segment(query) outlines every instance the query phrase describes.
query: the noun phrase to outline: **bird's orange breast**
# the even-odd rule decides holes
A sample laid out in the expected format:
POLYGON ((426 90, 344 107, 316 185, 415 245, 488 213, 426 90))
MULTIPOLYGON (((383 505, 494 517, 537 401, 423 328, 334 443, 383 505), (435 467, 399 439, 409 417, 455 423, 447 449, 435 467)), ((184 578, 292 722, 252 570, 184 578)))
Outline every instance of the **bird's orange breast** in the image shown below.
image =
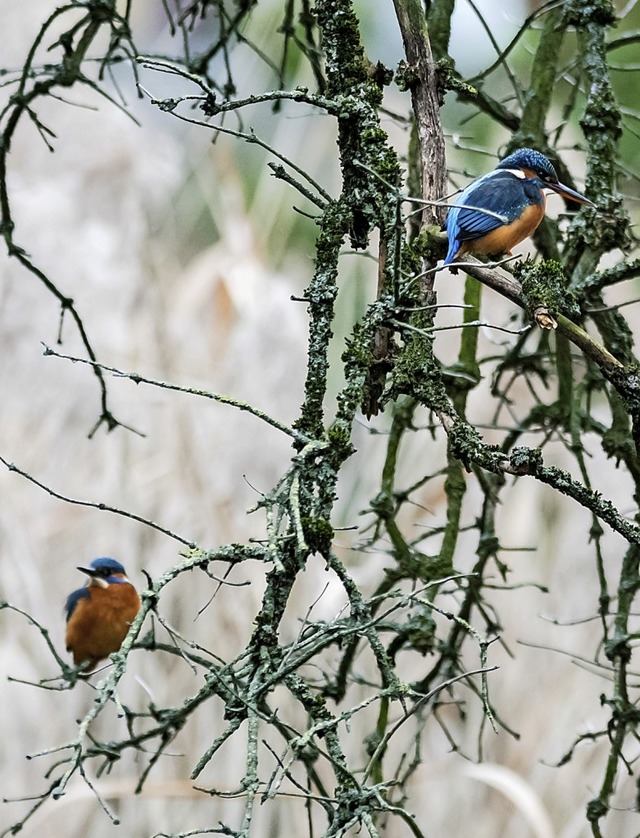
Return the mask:
POLYGON ((467 253, 473 253, 494 256, 510 253, 511 249, 531 235, 537 228, 544 217, 546 202, 543 195, 543 201, 539 204, 528 204, 519 217, 514 221, 496 228, 486 235, 477 239, 463 242, 457 256, 467 253))
POLYGON ((86 663, 85 671, 92 671, 100 661, 119 649, 140 607, 140 598, 133 585, 126 583, 115 583, 105 588, 92 584, 88 589, 88 596, 79 599, 67 623, 66 638, 66 647, 72 654, 76 666, 86 663))

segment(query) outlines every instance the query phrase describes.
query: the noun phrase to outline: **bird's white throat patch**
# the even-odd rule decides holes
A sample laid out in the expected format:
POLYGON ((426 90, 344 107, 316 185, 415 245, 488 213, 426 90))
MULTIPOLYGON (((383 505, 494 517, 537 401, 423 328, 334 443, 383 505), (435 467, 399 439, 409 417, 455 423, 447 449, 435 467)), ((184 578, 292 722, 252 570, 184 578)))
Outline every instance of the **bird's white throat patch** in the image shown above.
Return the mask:
POLYGON ((89 582, 89 586, 94 585, 104 588, 109 588, 109 583, 104 578, 100 577, 91 577, 89 582))

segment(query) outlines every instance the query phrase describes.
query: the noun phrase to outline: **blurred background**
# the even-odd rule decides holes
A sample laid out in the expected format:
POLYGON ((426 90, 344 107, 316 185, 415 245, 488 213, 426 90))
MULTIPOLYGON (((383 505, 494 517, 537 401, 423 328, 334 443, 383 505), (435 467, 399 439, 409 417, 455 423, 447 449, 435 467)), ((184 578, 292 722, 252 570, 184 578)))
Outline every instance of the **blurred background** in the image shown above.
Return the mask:
MULTIPOLYGON (((114 78, 137 122, 87 89, 41 104, 38 116, 55 134, 52 154, 32 125, 22 125, 11 149, 9 182, 18 242, 64 294, 74 299, 99 360, 112 367, 245 400, 289 425, 297 418, 306 368, 306 308, 296 301, 311 278, 315 225, 306 200, 271 175, 265 150, 181 121, 137 97, 131 71, 122 65, 114 78)), ((583 810, 601 783, 607 743, 583 743, 562 770, 554 767, 578 736, 602 729, 606 671, 591 664, 598 644, 596 567, 588 547, 590 519, 578 506, 532 481, 520 480, 508 490, 498 518, 516 590, 494 593, 506 646, 491 646, 491 694, 504 721, 519 736, 480 730, 481 706, 469 701, 466 719, 450 718, 459 754, 436 724, 425 724, 421 765, 412 778, 410 807, 426 836, 580 838, 589 834, 583 810), (480 734, 485 764, 476 765, 480 734)), ((287 436, 230 407, 109 377, 109 400, 116 418, 135 429, 89 434, 99 416, 99 389, 89 367, 43 355, 43 343, 71 355, 84 354, 75 328, 43 286, 4 253, 0 258, 0 455, 64 497, 111 505, 152 520, 205 549, 264 536, 264 515, 249 511, 285 472, 292 452, 287 436)), ((128 518, 64 502, 5 468, 0 468, 0 598, 27 612, 47 628, 59 652, 64 653, 63 599, 84 580, 74 567, 102 554, 119 558, 139 588, 179 560, 180 543, 128 518)), ((30 805, 21 799, 42 792, 55 754, 25 757, 69 742, 94 698, 91 684, 80 683, 70 692, 46 691, 8 679, 38 681, 57 672, 39 631, 18 613, 0 611, 0 789, 0 830, 17 822, 30 805)), ((194 790, 188 773, 222 727, 222 705, 214 699, 199 711, 153 771, 140 797, 132 793, 146 761, 127 757, 97 783, 131 837, 176 833, 238 819, 243 801, 215 799, 194 790)), ((244 564, 229 577, 248 586, 223 588, 204 611, 216 585, 201 573, 181 577, 164 592, 160 612, 175 629, 230 660, 250 637, 268 568, 244 564)), ((337 196, 340 187, 333 120, 303 105, 284 105, 277 114, 268 105, 249 109, 226 126, 255 132, 337 196)), ((509 136, 448 94, 443 113, 454 186, 491 169, 509 136)), ((361 511, 378 490, 389 417, 382 415, 355 427, 356 453, 344 467, 335 526, 366 527, 361 511)), ((197 687, 186 663, 140 652, 132 654, 120 693, 129 706, 177 705, 197 687)), ((115 830, 78 776, 60 802, 48 801, 20 834, 27 836, 108 836, 115 830)), ((342 386, 339 361, 345 338, 376 291, 374 259, 344 252, 330 394, 342 386)), ((627 208, 637 220, 637 46, 615 51, 615 91, 628 113, 620 146, 627 208)), ((317 559, 298 578, 282 638, 294 639, 312 602, 315 619, 332 619, 345 606, 345 593, 317 559)), ((0 0, 3 66, 18 69, 54 2, 0 0)), ((391 2, 356 2, 367 56, 395 68, 403 53, 391 2)), ((451 51, 461 73, 473 75, 495 61, 495 52, 471 5, 457 2, 451 51)), ((337 533, 336 549, 365 594, 373 591, 390 560, 384 551, 361 550, 358 529, 337 533)), ((179 54, 161 3, 136 3, 133 16, 138 48, 144 54, 179 54)), ((303 835, 303 803, 284 798, 256 810, 255 836, 303 835)), ((407 486, 430 471, 445 446, 425 431, 403 447, 399 472, 407 486)), ((496 42, 505 46, 537 4, 478 2, 496 42)), ((625 515, 635 513, 630 482, 594 447, 590 464, 602 490, 625 515)), ((254 52, 240 45, 233 57, 238 96, 274 87, 275 77, 254 52)), ((197 781, 202 787, 233 788, 241 779, 246 756, 236 738, 197 781)), ((401 523, 407 534, 441 524, 443 481, 431 481, 401 523)), ((631 777, 617 792, 621 808, 606 821, 612 837, 639 834, 631 777)), ((252 37, 267 50, 278 32, 282 3, 261 1, 251 18, 252 37)), ((140 82, 157 99, 197 92, 187 81, 142 68, 140 82)), ((513 306, 485 290, 481 318, 504 328, 515 322, 513 306)), ((479 426, 492 423, 495 411, 488 385, 472 395, 470 414, 479 426)), ((526 79, 536 33, 524 37, 510 56, 512 70, 526 79)), ((443 274, 436 284, 440 303, 461 303, 464 279, 443 274)), ((568 147, 581 139, 578 125, 567 133, 565 160, 582 188, 585 156, 568 147)), ((516 337, 486 328, 481 332, 482 353, 499 355, 516 337)), ((605 533, 605 563, 615 579, 625 545, 621 538, 605 533)), ((441 332, 436 339, 436 355, 447 364, 456 359, 459 333, 441 332)), ((475 544, 471 533, 462 537, 456 563, 462 573, 473 565, 475 544)), ((640 27, 636 3, 619 3, 620 32, 640 27)), ((121 736, 123 721, 110 711, 97 722, 103 739, 121 736)), ((374 716, 359 715, 349 732, 356 755, 374 716)), ((401 156, 408 141, 405 125, 389 116, 386 126, 401 156)), ((408 98, 392 85, 385 104, 391 114, 407 114, 408 98)), ((478 492, 471 477, 463 514, 469 524, 477 514, 478 492)), ((506 75, 498 69, 490 79, 492 96, 506 96, 506 75)), ((296 83, 314 86, 311 72, 291 57, 296 83)), ((563 446, 550 444, 545 458, 568 466, 563 446)), ((614 288, 608 303, 631 300, 635 290, 614 288)), ((459 310, 441 311, 437 325, 460 322, 459 310)), ((384 834, 402 837, 409 830, 397 821, 384 834)), ((195 38, 208 39, 209 20, 197 25, 195 38)), ((637 306, 628 307, 628 320, 637 329, 637 306)), ((559 84, 557 119, 562 122, 563 89, 559 84)), ((525 383, 513 395, 529 398, 525 383)))

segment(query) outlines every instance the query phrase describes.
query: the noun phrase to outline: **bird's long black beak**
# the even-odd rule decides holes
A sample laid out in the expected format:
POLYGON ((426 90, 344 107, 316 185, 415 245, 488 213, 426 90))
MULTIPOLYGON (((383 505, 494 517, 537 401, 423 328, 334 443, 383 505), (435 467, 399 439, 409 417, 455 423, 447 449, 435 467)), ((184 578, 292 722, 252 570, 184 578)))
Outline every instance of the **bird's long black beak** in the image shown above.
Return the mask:
POLYGON ((565 198, 574 202, 594 207, 596 206, 592 201, 576 191, 558 182, 559 183, 545 183, 546 186, 565 198))
POLYGON ((76 570, 77 569, 90 577, 96 577, 98 574, 96 570, 90 567, 81 566, 77 566, 76 570))

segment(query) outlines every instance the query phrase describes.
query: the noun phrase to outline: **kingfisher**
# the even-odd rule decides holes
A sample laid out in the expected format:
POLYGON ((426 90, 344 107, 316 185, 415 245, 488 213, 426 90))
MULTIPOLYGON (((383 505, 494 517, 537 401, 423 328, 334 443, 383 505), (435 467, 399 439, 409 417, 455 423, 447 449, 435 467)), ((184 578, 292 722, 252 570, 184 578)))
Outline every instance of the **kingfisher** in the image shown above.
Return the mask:
POLYGON ((472 182, 459 196, 449 211, 444 226, 448 235, 449 245, 444 265, 450 264, 466 254, 479 254, 497 257, 503 254, 511 255, 511 249, 534 232, 544 217, 546 205, 545 190, 549 189, 572 201, 592 207, 596 205, 583 195, 560 183, 554 167, 546 156, 531 148, 521 148, 501 160, 495 170, 472 182))
POLYGON ((89 577, 86 585, 72 592, 67 598, 65 607, 67 624, 66 633, 66 647, 73 655, 74 664, 86 674, 94 670, 98 663, 119 649, 129 630, 131 624, 140 609, 140 597, 128 578, 122 564, 109 556, 94 559, 88 566, 80 566, 76 568, 89 577))

